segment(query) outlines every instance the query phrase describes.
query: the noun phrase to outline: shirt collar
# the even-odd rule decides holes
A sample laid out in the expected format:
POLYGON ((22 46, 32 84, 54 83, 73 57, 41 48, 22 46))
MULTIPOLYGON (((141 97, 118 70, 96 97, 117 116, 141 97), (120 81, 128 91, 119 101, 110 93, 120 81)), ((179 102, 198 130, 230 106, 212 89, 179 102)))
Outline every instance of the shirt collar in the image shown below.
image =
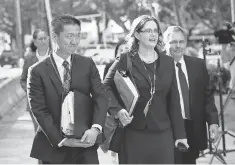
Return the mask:
MULTIPOLYGON (((61 67, 63 63, 65 60, 58 55, 54 50, 52 54, 54 59, 57 66, 57 67, 61 67)), ((71 67, 71 54, 66 60, 69 64, 71 67)))
POLYGON ((36 50, 36 56, 39 60, 44 58, 45 56, 46 58, 49 53, 49 49, 48 47, 46 54, 42 56, 39 55, 38 50, 36 50))
POLYGON ((183 55, 180 60, 177 62, 178 61, 174 61, 175 65, 178 63, 182 64, 181 65, 181 66, 185 66, 185 62, 184 57, 183 55))

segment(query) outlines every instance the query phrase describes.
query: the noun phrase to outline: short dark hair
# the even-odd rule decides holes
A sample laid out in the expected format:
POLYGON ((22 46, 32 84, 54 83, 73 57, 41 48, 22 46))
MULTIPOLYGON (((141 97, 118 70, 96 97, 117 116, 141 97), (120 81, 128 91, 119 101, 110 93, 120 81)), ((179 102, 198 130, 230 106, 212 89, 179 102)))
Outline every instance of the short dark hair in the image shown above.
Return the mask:
POLYGON ((53 32, 58 35, 59 35, 59 33, 63 31, 64 27, 64 25, 70 25, 68 24, 78 25, 79 27, 81 26, 81 22, 77 19, 76 18, 76 17, 69 15, 61 15, 56 17, 52 20, 51 24, 52 28, 52 32, 53 32))

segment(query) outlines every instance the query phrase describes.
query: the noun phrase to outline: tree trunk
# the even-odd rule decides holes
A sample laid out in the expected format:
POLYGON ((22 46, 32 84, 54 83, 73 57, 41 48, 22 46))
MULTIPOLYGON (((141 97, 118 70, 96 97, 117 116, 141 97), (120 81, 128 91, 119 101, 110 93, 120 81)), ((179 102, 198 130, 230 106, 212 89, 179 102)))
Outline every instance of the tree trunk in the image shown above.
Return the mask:
POLYGON ((175 13, 176 19, 176 21, 177 25, 182 27, 182 23, 180 15, 181 16, 179 9, 180 11, 180 6, 178 5, 177 0, 174 0, 173 3, 173 8, 175 13))

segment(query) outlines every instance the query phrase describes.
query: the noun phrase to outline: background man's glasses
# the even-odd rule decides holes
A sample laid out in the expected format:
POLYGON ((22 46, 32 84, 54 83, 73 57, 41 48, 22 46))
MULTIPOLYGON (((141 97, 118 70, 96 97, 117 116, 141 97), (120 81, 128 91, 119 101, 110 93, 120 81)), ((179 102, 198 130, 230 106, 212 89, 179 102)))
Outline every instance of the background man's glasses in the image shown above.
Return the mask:
POLYGON ((184 40, 177 41, 176 40, 168 42, 172 45, 179 45, 177 44, 182 45, 186 43, 184 40))

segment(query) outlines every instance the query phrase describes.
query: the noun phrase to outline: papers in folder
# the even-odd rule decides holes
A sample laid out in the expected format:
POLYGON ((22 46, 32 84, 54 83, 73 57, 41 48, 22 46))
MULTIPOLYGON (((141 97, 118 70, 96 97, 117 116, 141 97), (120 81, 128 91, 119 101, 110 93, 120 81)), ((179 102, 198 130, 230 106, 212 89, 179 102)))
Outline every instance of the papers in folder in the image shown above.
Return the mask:
POLYGON ((131 115, 134 109, 139 97, 139 95, 138 91, 133 83, 129 77, 122 76, 122 74, 117 71, 116 72, 114 77, 114 81, 117 89, 124 104, 126 109, 129 113, 131 115))
POLYGON ((62 104, 61 115, 61 126, 62 132, 66 135, 73 135, 74 133, 74 92, 71 92, 71 90, 65 98, 62 104))

